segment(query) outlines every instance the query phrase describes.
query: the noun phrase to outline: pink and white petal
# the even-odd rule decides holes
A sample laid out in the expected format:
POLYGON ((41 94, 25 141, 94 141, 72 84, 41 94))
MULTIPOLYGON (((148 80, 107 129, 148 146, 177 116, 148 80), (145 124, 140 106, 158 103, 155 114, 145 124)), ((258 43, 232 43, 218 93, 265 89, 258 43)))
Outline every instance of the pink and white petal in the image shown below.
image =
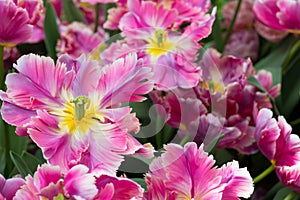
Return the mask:
POLYGON ((265 156, 271 160, 275 157, 277 146, 276 142, 280 136, 280 130, 275 119, 271 118, 272 116, 272 111, 271 111, 267 109, 261 109, 258 114, 257 118, 256 119, 256 124, 255 137, 259 148, 265 156))
POLYGON ((27 109, 46 109, 50 107, 52 106, 50 105, 55 105, 59 104, 58 100, 52 97, 51 96, 48 91, 46 91, 42 89, 37 85, 27 78, 21 74, 12 73, 7 75, 5 83, 6 83, 7 87, 7 97, 13 99, 14 104, 27 109))
POLYGON ((24 185, 25 181, 21 178, 20 178, 14 177, 16 178, 11 178, 6 180, 5 184, 1 189, 1 186, 0 185, 1 190, 0 193, 1 194, 8 200, 13 199, 13 198, 18 190, 24 185))
POLYGON ((112 184, 114 189, 112 199, 120 200, 125 199, 142 199, 144 190, 137 183, 126 178, 121 178, 113 177, 106 175, 101 175, 97 180, 97 187, 99 190, 107 187, 107 186, 112 184))
POLYGON ((135 113, 130 113, 131 109, 131 108, 126 106, 127 107, 125 107, 106 109, 101 112, 106 116, 107 116, 110 121, 121 130, 128 133, 132 132, 136 133, 139 132, 140 128, 140 124, 138 118, 137 119, 135 113))
POLYGON ((119 23, 119 29, 122 30, 122 35, 124 35, 128 38, 127 39, 133 40, 131 39, 143 39, 145 35, 150 35, 151 31, 155 30, 153 29, 155 28, 144 26, 146 27, 142 27, 140 24, 140 20, 132 13, 128 12, 129 13, 124 14, 119 23))
POLYGON ((286 186, 290 187, 297 192, 300 193, 300 167, 299 162, 298 164, 291 166, 276 166, 275 169, 276 172, 278 177, 279 177, 281 183, 286 186))
POLYGON ((280 11, 275 15, 279 18, 278 19, 279 23, 283 25, 286 30, 295 31, 299 32, 300 30, 300 15, 299 10, 300 6, 300 2, 296 0, 294 1, 279 0, 278 2, 277 0, 277 5, 280 11))
POLYGON ((175 24, 174 28, 178 29, 180 25, 184 22, 201 22, 201 18, 203 17, 204 13, 208 11, 209 10, 211 6, 211 2, 207 0, 196 1, 192 0, 187 0, 189 1, 173 1, 172 4, 172 8, 176 9, 178 12, 178 16, 177 21, 175 24))
POLYGON ((154 155, 154 147, 149 143, 143 145, 132 136, 128 134, 127 135, 127 147, 123 154, 128 155, 139 155, 146 158, 152 158, 154 155))
POLYGON ((107 20, 103 25, 104 28, 107 29, 113 30, 117 30, 119 25, 120 20, 121 20, 125 13, 127 13, 127 8, 119 6, 119 7, 114 8, 110 8, 107 12, 108 12, 107 20))
POLYGON ((259 33, 259 35, 260 35, 269 41, 274 42, 278 42, 284 38, 288 35, 288 33, 287 31, 279 30, 272 28, 263 24, 258 21, 255 21, 254 23, 255 31, 259 33))
POLYGON ((99 81, 97 89, 100 93, 104 94, 104 96, 100 107, 106 107, 116 105, 119 103, 135 101, 142 101, 146 98, 139 96, 147 93, 152 90, 153 86, 152 82, 149 80, 152 74, 150 71, 151 69, 147 67, 143 67, 142 65, 138 64, 137 55, 134 53, 129 53, 125 58, 121 58, 117 60, 103 69, 104 71, 99 81))
POLYGON ((41 189, 48 186, 51 182, 52 183, 56 184, 60 180, 62 175, 59 166, 54 166, 47 164, 43 164, 43 165, 39 167, 34 175, 35 182, 36 181, 38 181, 39 184, 38 185, 41 189))
POLYGON ((86 59, 84 55, 83 55, 77 59, 73 59, 67 55, 62 55, 64 56, 60 56, 58 60, 61 65, 65 64, 68 69, 70 70, 74 70, 76 74, 72 84, 73 95, 76 96, 84 95, 87 96, 88 94, 96 89, 98 81, 100 77, 101 71, 101 69, 96 61, 90 61, 86 59))
POLYGON ((63 85, 67 70, 65 66, 59 63, 55 66, 53 58, 41 56, 30 54, 29 55, 25 55, 18 59, 17 64, 13 65, 19 72, 19 73, 23 75, 29 79, 40 88, 40 89, 49 94, 53 97, 55 97, 59 94, 61 89, 63 85))
POLYGON ((32 117, 36 116, 36 111, 25 109, 23 108, 8 102, 4 101, 2 104, 1 111, 1 115, 4 120, 8 123, 12 125, 25 128, 28 123, 30 123, 32 117))
POLYGON ((81 163, 86 165, 90 168, 93 173, 98 174, 104 170, 110 175, 114 175, 124 158, 118 154, 123 150, 124 152, 126 142, 126 138, 123 132, 114 131, 114 130, 110 128, 107 130, 102 130, 102 132, 92 132, 89 136, 89 154, 88 156, 89 160, 85 160, 83 156, 81 163))
POLYGON ((239 168, 239 165, 237 161, 232 161, 234 162, 228 163, 227 163, 226 167, 225 165, 220 169, 220 173, 222 177, 222 183, 226 183, 226 186, 223 192, 222 200, 240 199, 237 197, 249 198, 253 192, 254 190, 253 181, 249 173, 246 168, 239 168))
POLYGON ((0 1, 0 11, 2 18, 0 22, 0 44, 5 45, 9 45, 9 46, 18 44, 24 42, 31 37, 33 27, 31 26, 33 25, 28 24, 29 20, 28 14, 26 10, 15 5, 16 4, 12 1, 0 1))
POLYGON ((172 55, 165 55, 167 56, 162 56, 158 59, 157 63, 154 64, 153 69, 154 74, 153 79, 154 80, 156 89, 163 90, 170 90, 178 87, 189 88, 194 87, 198 83, 200 76, 200 72, 192 63, 185 61, 182 62, 184 63, 179 63, 182 61, 176 60, 176 58, 172 55))
POLYGON ((146 200, 159 199, 166 199, 168 196, 168 191, 164 182, 164 180, 162 177, 154 175, 155 174, 146 174, 146 183, 148 191, 144 194, 146 200))
POLYGON ((12 199, 17 200, 40 200, 40 197, 38 196, 39 192, 38 188, 35 185, 33 177, 32 178, 29 174, 27 177, 25 177, 26 182, 16 193, 14 198, 12 199))
POLYGON ((58 128, 56 119, 52 116, 45 112, 38 112, 38 117, 33 119, 34 128, 29 128, 29 134, 33 141, 42 149, 44 157, 52 164, 61 166, 62 172, 66 172, 69 169, 73 162, 76 162, 81 156, 82 152, 86 151, 88 147, 87 138, 82 138, 84 139, 78 141, 70 136, 68 133, 61 132, 58 128))
POLYGON ((164 149, 167 151, 161 157, 156 160, 156 163, 150 165, 150 170, 155 173, 155 168, 159 167, 159 163, 161 162, 167 173, 167 177, 169 178, 167 185, 168 188, 172 191, 176 191, 178 192, 178 196, 192 196, 191 192, 193 189, 193 181, 189 169, 186 167, 188 164, 186 156, 185 157, 183 148, 178 145, 174 144, 169 144, 164 146, 164 149))
POLYGON ((165 29, 169 27, 174 21, 177 15, 175 10, 171 9, 165 9, 163 5, 159 5, 153 2, 147 1, 143 1, 139 2, 138 0, 131 0, 133 1, 128 1, 128 7, 129 11, 133 13, 140 18, 141 22, 141 27, 136 27, 139 28, 148 27, 161 28, 165 29))
POLYGON ((221 177, 217 174, 217 170, 213 168, 214 162, 213 157, 208 155, 203 149, 203 145, 202 144, 198 150, 196 143, 189 142, 184 147, 184 155, 187 159, 187 163, 189 163, 189 170, 193 184, 193 188, 194 194, 192 194, 195 199, 201 197, 204 199, 218 199, 221 194, 223 190, 224 186, 221 182, 221 177), (208 187, 202 187, 206 185, 208 187))
POLYGON ((98 186, 99 192, 95 199, 107 200, 111 200, 113 199, 114 191, 114 185, 111 183, 107 183, 105 186, 100 188, 98 186))
POLYGON ((279 9, 277 5, 277 1, 271 0, 267 0, 261 1, 263 0, 258 0, 257 2, 256 0, 253 6, 253 12, 256 18, 257 19, 262 23, 273 28, 281 30, 284 30, 283 26, 279 23, 279 21, 277 17, 277 13, 279 12, 279 9))
POLYGON ((114 185, 115 190, 114 194, 113 199, 119 200, 126 199, 142 199, 143 195, 144 189, 140 188, 142 187, 136 183, 135 182, 128 179, 122 178, 118 178, 120 179, 113 180, 112 182, 114 185))
POLYGON ((212 26, 215 19, 216 9, 215 7, 212 11, 211 15, 205 15, 201 16, 202 18, 198 21, 200 22, 195 22, 191 23, 187 28, 186 27, 183 34, 187 36, 185 37, 189 37, 191 38, 195 41, 197 42, 202 39, 210 35, 210 34, 212 30, 212 26))
POLYGON ((93 174, 88 174, 89 168, 83 165, 76 165, 69 170, 64 179, 64 184, 66 192, 73 197, 85 199, 94 199, 94 198, 98 192, 98 189, 97 189, 95 184, 96 180, 93 174))

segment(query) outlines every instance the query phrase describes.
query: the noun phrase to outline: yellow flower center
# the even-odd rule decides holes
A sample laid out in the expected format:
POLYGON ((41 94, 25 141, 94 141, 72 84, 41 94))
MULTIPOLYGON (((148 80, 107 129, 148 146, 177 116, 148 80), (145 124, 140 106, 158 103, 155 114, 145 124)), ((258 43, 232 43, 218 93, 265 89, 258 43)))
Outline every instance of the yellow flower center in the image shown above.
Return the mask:
POLYGON ((73 99, 68 102, 64 104, 64 108, 61 110, 52 111, 51 114, 53 114, 57 115, 61 117, 61 119, 59 123, 59 127, 64 131, 66 131, 70 134, 77 133, 85 134, 89 132, 90 127, 97 125, 100 122, 104 122, 106 116, 98 110, 98 104, 94 101, 85 96, 78 96, 77 98, 73 99))
POLYGON ((217 92, 222 93, 224 93, 224 87, 223 83, 221 83, 217 81, 210 80, 206 82, 203 82, 199 83, 199 86, 210 90, 213 93, 217 92))
POLYGON ((163 30, 156 30, 154 33, 153 38, 149 38, 148 41, 149 44, 147 49, 146 52, 146 53, 151 55, 155 57, 156 58, 162 55, 167 53, 167 52, 175 49, 175 45, 174 42, 172 42, 168 41, 168 37, 167 33, 163 30))

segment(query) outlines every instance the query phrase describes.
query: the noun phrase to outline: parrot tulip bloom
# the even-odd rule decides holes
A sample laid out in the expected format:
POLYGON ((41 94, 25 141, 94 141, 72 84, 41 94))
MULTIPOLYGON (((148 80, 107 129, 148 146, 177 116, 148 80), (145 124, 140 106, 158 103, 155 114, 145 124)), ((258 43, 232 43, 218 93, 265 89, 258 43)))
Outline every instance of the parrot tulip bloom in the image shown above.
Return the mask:
POLYGON ((26 10, 22 8, 17 6, 14 2, 9 0, 4 0, 6 1, 0 1, 0 11, 1 15, 0 26, 0 45, 5 46, 11 47, 23 42, 24 42, 30 38, 33 30, 33 26, 29 24, 29 19, 30 21, 28 14, 26 10))
POLYGON ((151 91, 154 83, 147 81, 152 75, 149 68, 143 66, 135 54, 130 54, 123 58, 117 60, 113 63, 102 68, 98 66, 97 61, 89 61, 83 56, 77 60, 73 60, 66 56, 60 57, 55 67, 53 59, 32 54, 21 57, 15 66, 19 73, 10 73, 6 78, 7 92, 1 94, 3 102, 1 112, 4 120, 17 127, 16 133, 20 135, 29 135, 43 151, 44 156, 51 164, 60 166, 64 171, 77 164, 84 164, 92 170, 97 169, 105 169, 113 175, 123 159, 120 154, 133 154, 140 150, 145 155, 149 155, 142 149, 146 149, 128 132, 139 132, 139 123, 134 114, 130 113, 131 107, 120 107, 120 103, 144 101, 144 97, 140 96, 151 91))
POLYGON ((96 195, 98 191, 95 184, 95 177, 91 174, 88 173, 89 169, 83 165, 77 165, 72 168, 65 174, 62 173, 59 166, 53 166, 48 164, 44 164, 38 168, 33 177, 29 175, 25 178, 26 182, 25 183, 20 190, 18 190, 14 199, 19 200, 40 200, 41 198, 54 199, 59 197, 74 198, 93 199, 96 195))
POLYGON ((276 166, 275 169, 276 172, 278 177, 279 177, 281 183, 291 188, 297 192, 298 193, 300 193, 300 161, 297 165, 289 166, 276 166))
POLYGON ((265 109, 261 109, 258 114, 256 119, 257 125, 255 134, 258 146, 260 150, 271 162, 275 167, 275 171, 281 182, 283 184, 293 189, 297 192, 300 192, 300 167, 300 140, 299 136, 295 134, 291 134, 291 127, 282 116, 279 116, 277 122, 272 116, 273 114, 271 110, 265 109))
POLYGON ((150 166, 150 172, 146 176, 146 183, 148 187, 148 191, 146 194, 146 199, 227 199, 236 199, 240 197, 248 198, 252 194, 254 189, 251 176, 250 175, 246 168, 239 168, 238 163, 235 161, 219 168, 214 167, 215 162, 212 156, 210 156, 204 151, 202 145, 198 150, 196 143, 187 143, 184 147, 174 144, 169 144, 164 147, 166 151, 158 158, 153 161, 150 166))
POLYGON ((98 178, 92 173, 88 173, 89 169, 83 165, 77 165, 73 167, 65 173, 63 173, 60 167, 47 164, 44 164, 38 168, 33 177, 29 175, 25 178, 26 180, 25 184, 18 190, 14 199, 17 200, 39 200, 44 198, 49 199, 84 199, 88 200, 99 199, 103 199, 107 200, 114 199, 125 199, 130 199, 132 198, 141 199, 144 191, 138 184, 126 178, 112 177, 102 173, 98 178))
POLYGON ((267 109, 261 109, 258 114, 256 120, 256 128, 255 135, 258 147, 263 154, 276 166, 291 166, 300 163, 300 137, 290 132, 292 131, 291 127, 282 116, 278 116, 278 123, 272 116, 273 114, 271 110, 267 109))
POLYGON ((58 54, 58 55, 62 55, 66 53, 75 59, 76 58, 83 54, 87 54, 90 53, 103 42, 107 39, 107 36, 103 29, 98 29, 97 33, 94 33, 90 27, 82 23, 77 22, 73 22, 67 26, 61 26, 61 38, 58 40, 56 50, 57 48, 58 54))
POLYGON ((256 18, 262 23, 275 29, 296 33, 300 34, 300 15, 299 11, 300 1, 298 0, 288 1, 290 0, 280 0, 276 1, 272 0, 258 0, 254 2, 253 11, 256 18))
MULTIPOLYGON (((172 33, 172 31, 176 23, 181 23, 186 20, 179 17, 176 9, 171 7, 169 8, 156 2, 131 0, 127 2, 128 12, 122 16, 119 25, 119 27, 129 44, 133 44, 132 49, 145 53, 145 60, 149 61, 149 66, 152 66, 154 74, 153 79, 155 83, 155 88, 161 90, 169 90, 178 87, 189 88, 194 86, 197 84, 200 74, 199 70, 196 66, 195 61, 197 57, 197 50, 200 46, 198 43, 199 40, 206 37, 210 34, 212 25, 214 19, 215 9, 213 10, 211 15, 201 11, 201 17, 198 21, 194 22, 183 31, 182 34, 172 33), (174 79, 179 79, 178 81, 174 81, 174 79)), ((206 3, 203 3, 203 10, 206 11, 206 3)))

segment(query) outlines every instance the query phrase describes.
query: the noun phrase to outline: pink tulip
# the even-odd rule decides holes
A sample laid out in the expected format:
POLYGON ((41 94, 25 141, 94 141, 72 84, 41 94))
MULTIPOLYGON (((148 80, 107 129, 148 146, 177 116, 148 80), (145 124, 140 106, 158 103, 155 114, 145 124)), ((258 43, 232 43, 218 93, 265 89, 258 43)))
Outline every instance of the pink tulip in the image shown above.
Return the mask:
POLYGON ((3 102, 1 112, 3 119, 17 127, 16 133, 20 135, 29 135, 34 142, 43 150, 44 157, 53 165, 58 165, 65 171, 77 164, 83 164, 96 171, 105 169, 113 175, 123 159, 122 154, 130 155, 141 151, 145 156, 151 156, 152 149, 149 149, 142 145, 129 133, 138 131, 140 124, 129 106, 120 107, 121 103, 143 101, 146 97, 140 96, 151 91, 154 83, 147 81, 152 75, 148 67, 144 67, 136 55, 132 53, 104 67, 100 67, 96 61, 86 60, 84 56, 74 60, 67 56, 63 56, 58 59, 56 66, 51 58, 38 56, 32 54, 21 57, 14 66, 20 73, 10 73, 6 78, 7 92, 1 94, 3 102))
POLYGON ((300 34, 300 15, 299 11, 300 1, 298 0, 292 0, 294 1, 286 0, 280 0, 276 1, 272 0, 258 0, 254 2, 253 11, 256 18, 262 23, 268 26, 278 30, 287 31, 300 34))
POLYGON ((164 147, 166 151, 158 158, 153 161, 150 166, 150 172, 146 176, 146 183, 148 187, 148 190, 145 195, 146 199, 217 199, 238 199, 238 197, 248 198, 252 194, 254 189, 251 176, 250 175, 246 168, 240 168, 237 161, 232 162, 219 168, 214 167, 215 162, 212 156, 210 156, 204 151, 202 146, 198 149, 196 143, 188 143, 183 147, 176 144, 169 144, 164 147))
POLYGON ((17 6, 13 1, 9 0, 4 0, 6 1, 0 1, 0 11, 1 15, 0 26, 0 45, 5 46, 11 47, 24 42, 28 40, 31 36, 33 29, 32 25, 30 25, 30 19, 26 10, 22 8, 17 6))

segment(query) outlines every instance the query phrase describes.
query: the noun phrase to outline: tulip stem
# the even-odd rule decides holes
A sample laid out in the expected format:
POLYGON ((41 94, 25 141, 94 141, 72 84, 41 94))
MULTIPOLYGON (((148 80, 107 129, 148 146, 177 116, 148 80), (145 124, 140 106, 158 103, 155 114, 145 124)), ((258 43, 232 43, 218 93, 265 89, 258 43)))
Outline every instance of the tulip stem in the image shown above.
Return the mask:
POLYGON ((269 167, 264 171, 253 179, 254 184, 258 183, 259 182, 267 176, 272 172, 273 172, 274 168, 274 165, 272 165, 269 167))
POLYGON ((97 3, 95 6, 95 16, 96 14, 95 18, 94 31, 95 34, 98 30, 99 20, 100 3, 97 3))
POLYGON ((0 89, 2 89, 3 91, 4 87, 4 46, 0 45, 0 82, 1 86, 0 84, 0 89))
POLYGON ((227 30, 225 37, 220 50, 222 51, 220 52, 223 52, 227 43, 229 39, 234 25, 239 11, 242 1, 243 0, 238 0, 238 3, 236 7, 235 12, 230 24, 228 29, 227 30))

